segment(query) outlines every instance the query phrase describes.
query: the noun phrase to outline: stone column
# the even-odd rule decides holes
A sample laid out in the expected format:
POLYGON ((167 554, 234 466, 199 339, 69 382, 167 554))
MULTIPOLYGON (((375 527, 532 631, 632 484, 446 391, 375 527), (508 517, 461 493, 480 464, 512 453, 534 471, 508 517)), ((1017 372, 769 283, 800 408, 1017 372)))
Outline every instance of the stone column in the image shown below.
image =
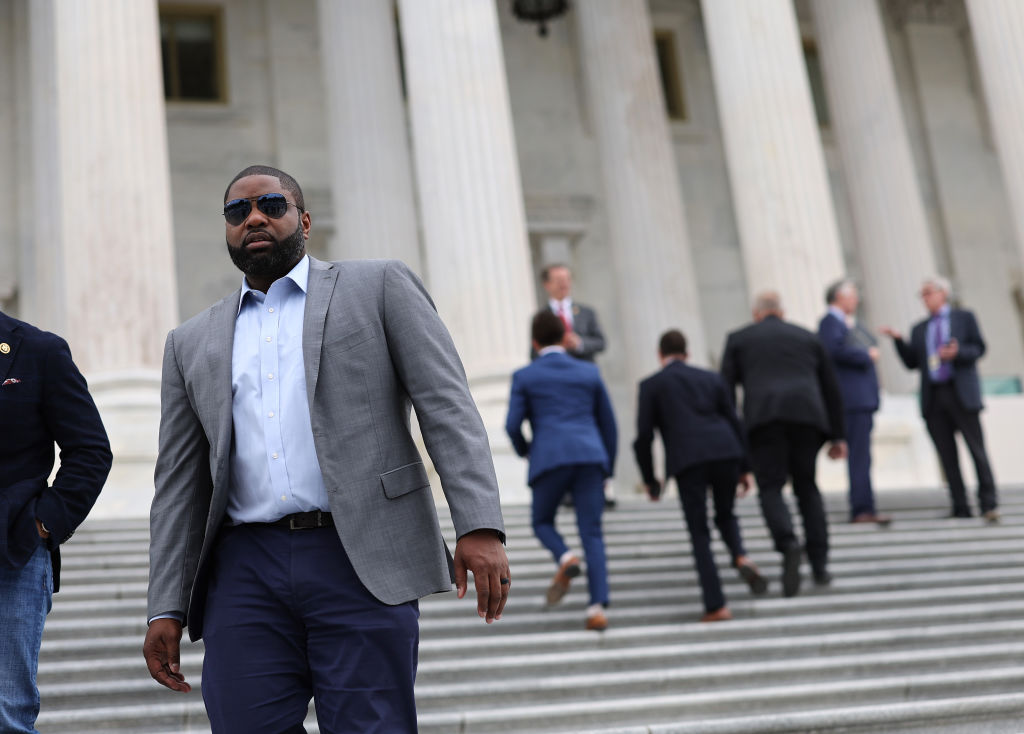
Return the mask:
POLYGON ((646 0, 591 0, 574 4, 587 100, 600 156, 604 202, 622 312, 628 382, 632 384, 652 371, 652 360, 660 334, 668 328, 679 327, 686 333, 695 364, 706 364, 707 351, 677 166, 658 79, 651 25, 646 0))
POLYGON ((402 39, 405 55, 416 174, 421 207, 426 269, 437 308, 451 331, 466 368, 473 393, 488 428, 504 500, 526 501, 523 463, 512 455, 503 427, 510 373, 525 362, 529 345, 529 321, 536 304, 531 278, 523 199, 495 3, 476 0, 401 0, 399 4, 402 39))
MULTIPOLYGON (((836 139, 841 155, 857 237, 857 252, 863 275, 862 293, 871 327, 888 324, 902 330, 921 317, 922 308, 916 293, 921 280, 937 271, 935 257, 897 90, 892 64, 877 0, 813 0, 818 46, 836 139)), ((893 349, 884 346, 882 350, 882 380, 887 392, 908 392, 914 389, 914 377, 898 363, 893 349)))
POLYGON ((411 161, 398 63, 397 34, 393 4, 385 0, 319 0, 319 22, 326 94, 331 184, 335 231, 329 251, 331 258, 399 258, 421 273, 411 161))
POLYGON ((1020 259, 1016 280, 1018 287, 1024 287, 1024 140, 1021 136, 1024 128, 1024 39, 1024 6, 1017 0, 965 0, 978 64, 987 103, 987 108, 1008 196, 1020 259))
POLYGON ((823 294, 826 285, 844 273, 843 258, 817 124, 815 118, 792 0, 759 0, 755 2, 702 1, 702 8, 737 220, 749 292, 771 289, 779 290, 788 319, 813 329, 824 309, 823 294))
POLYGON ((31 100, 31 133, 34 223, 30 279, 34 282, 23 309, 24 317, 67 338, 79 368, 85 373, 110 435, 116 464, 98 506, 101 511, 137 515, 148 511, 158 421, 160 368, 165 335, 177 322, 168 161, 156 3, 151 0, 107 0, 85 3, 56 0, 33 0, 29 5, 31 100))

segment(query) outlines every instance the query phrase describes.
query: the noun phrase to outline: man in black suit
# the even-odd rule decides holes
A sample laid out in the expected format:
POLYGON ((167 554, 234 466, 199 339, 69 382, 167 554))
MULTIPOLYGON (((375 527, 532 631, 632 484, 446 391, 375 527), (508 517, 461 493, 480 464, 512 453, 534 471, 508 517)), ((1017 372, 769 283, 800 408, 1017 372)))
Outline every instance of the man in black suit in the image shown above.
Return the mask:
POLYGON ((747 495, 751 484, 743 432, 732 400, 722 378, 716 373, 687 365, 687 341, 679 330, 670 330, 662 335, 659 344, 659 359, 664 369, 640 382, 638 402, 637 435, 633 445, 636 459, 649 494, 654 501, 660 496, 661 484, 654 475, 651 449, 656 428, 661 435, 665 450, 665 476, 675 476, 701 586, 705 612, 701 621, 709 622, 731 619, 710 545, 706 501, 708 486, 712 488, 716 524, 723 541, 729 549, 734 566, 755 594, 765 593, 767 584, 745 552, 738 520, 732 512, 738 486, 742 497, 747 495))
POLYGON ((849 453, 848 464, 850 518, 853 523, 874 523, 886 527, 891 521, 891 516, 877 513, 871 479, 871 436, 874 414, 879 408, 879 387, 875 365, 879 357, 879 351, 874 336, 855 319, 859 300, 859 292, 852 280, 844 279, 830 285, 826 292, 828 311, 819 322, 818 335, 833 363, 843 400, 846 437, 849 453))
POLYGON ((51 594, 59 589, 60 544, 67 540, 89 512, 106 479, 112 459, 106 434, 84 379, 73 362, 65 340, 0 313, 0 525, 0 615, 4 628, 0 643, 0 732, 33 732, 39 709, 39 695, 36 685, 37 663, 45 618, 51 604, 51 594), (54 465, 54 443, 60 447, 60 467, 51 486, 46 483, 54 465))
MULTIPOLYGON (((553 264, 544 268, 541 275, 543 286, 549 297, 548 306, 562 320, 566 330, 564 345, 569 355, 587 361, 594 361, 596 355, 605 349, 605 338, 597 319, 596 312, 590 307, 574 302, 571 295, 572 285, 572 275, 570 269, 565 264, 553 264)), ((536 358, 536 352, 532 352, 532 357, 536 358)))
POLYGON ((920 400, 922 413, 948 482, 952 501, 952 517, 967 518, 972 516, 959 464, 955 435, 958 430, 962 434, 974 463, 978 479, 978 502, 984 518, 988 523, 998 523, 999 517, 996 486, 985 448, 980 416, 983 406, 976 362, 985 354, 986 346, 974 314, 967 310, 953 308, 949 305, 950 283, 945 278, 933 277, 922 284, 921 295, 930 316, 914 325, 908 343, 898 331, 887 326, 880 331, 892 337, 899 356, 907 368, 920 370, 920 400))
POLYGON ((834 370, 820 340, 811 332, 782 320, 783 313, 778 293, 766 292, 756 296, 753 312, 754 323, 728 335, 721 367, 723 377, 732 389, 741 384, 744 390, 743 411, 762 511, 776 548, 783 555, 782 594, 792 596, 799 592, 801 550, 782 491, 789 476, 803 521, 806 551, 815 583, 825 586, 832 578, 828 568, 828 529, 824 506, 815 478, 817 453, 827 439, 831 442, 828 454, 833 459, 846 457, 842 402, 834 370))

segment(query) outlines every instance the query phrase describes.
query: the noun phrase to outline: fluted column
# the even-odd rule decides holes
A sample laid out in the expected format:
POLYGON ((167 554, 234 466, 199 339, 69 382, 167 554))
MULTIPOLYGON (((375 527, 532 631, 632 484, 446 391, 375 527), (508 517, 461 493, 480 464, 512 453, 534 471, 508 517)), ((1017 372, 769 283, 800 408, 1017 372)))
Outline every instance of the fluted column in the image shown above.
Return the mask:
POLYGON ((965 0, 983 86, 1001 168, 1008 195, 1020 260, 1018 278, 1024 279, 1024 140, 1021 135, 1024 130, 1024 5, 1018 0, 965 0))
POLYGON ((748 287, 751 293, 767 289, 779 290, 788 319, 809 327, 814 327, 823 309, 822 293, 829 282, 841 276, 844 270, 840 240, 793 7, 791 0, 724 1, 703 0, 702 8, 739 232, 748 287))
MULTIPOLYGON (((857 238, 856 248, 863 275, 862 291, 872 327, 890 323, 900 329, 920 318, 921 309, 916 287, 925 277, 936 272, 935 257, 897 90, 892 64, 877 0, 813 0, 819 55, 822 63, 834 131, 841 154, 857 238)), ((882 384, 891 392, 910 392, 913 388, 913 377, 897 362, 893 349, 882 349, 882 384)))
POLYGON ((660 334, 669 327, 680 327, 687 335, 693 360, 706 365, 708 356, 676 162, 660 88, 653 46, 653 32, 645 0, 590 0, 574 4, 587 98, 600 156, 604 202, 621 306, 629 377, 631 384, 652 370, 652 357, 660 334))
POLYGON ((512 457, 502 426, 506 406, 509 374, 524 363, 529 342, 529 319, 535 307, 521 185, 495 3, 477 0, 400 0, 400 21, 406 64, 416 177, 421 207, 426 266, 432 294, 462 356, 476 400, 490 432, 504 499, 524 499, 524 466, 512 457))
POLYGON ((112 440, 116 464, 101 501, 106 508, 131 514, 148 510, 145 488, 151 484, 159 400, 159 372, 166 333, 177 321, 168 160, 156 1, 148 0, 95 0, 86 4, 69 0, 33 0, 29 5, 31 96, 31 130, 34 224, 30 278, 33 284, 22 310, 26 318, 67 338, 79 367, 86 374, 112 440))
POLYGON ((331 259, 395 257, 404 261, 419 273, 421 269, 411 163, 400 80, 395 19, 392 3, 387 0, 318 0, 330 154, 330 174, 335 230, 329 251, 331 259))

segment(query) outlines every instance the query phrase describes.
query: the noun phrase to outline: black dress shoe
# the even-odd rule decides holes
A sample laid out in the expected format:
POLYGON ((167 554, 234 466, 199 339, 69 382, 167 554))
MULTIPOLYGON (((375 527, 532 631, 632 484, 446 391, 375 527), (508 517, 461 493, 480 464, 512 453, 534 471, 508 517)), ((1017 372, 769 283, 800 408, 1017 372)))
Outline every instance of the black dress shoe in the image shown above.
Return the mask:
POLYGON ((833 574, 826 569, 813 571, 813 579, 816 586, 826 586, 830 585, 833 579, 833 574))
POLYGON ((783 551, 782 577, 781 579, 783 595, 786 597, 792 597, 798 594, 801 585, 800 566, 802 555, 802 549, 798 546, 791 546, 783 551))
POLYGON ((950 519, 971 519, 973 516, 970 510, 953 510, 949 515, 945 516, 950 519))

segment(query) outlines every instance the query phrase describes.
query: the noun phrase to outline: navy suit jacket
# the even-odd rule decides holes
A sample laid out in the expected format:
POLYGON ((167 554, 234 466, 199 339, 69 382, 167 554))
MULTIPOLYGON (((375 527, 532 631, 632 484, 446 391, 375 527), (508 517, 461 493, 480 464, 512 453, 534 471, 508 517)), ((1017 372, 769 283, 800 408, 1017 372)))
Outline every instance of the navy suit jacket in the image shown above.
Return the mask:
POLYGON ((506 430, 518 455, 529 458, 528 483, 532 485, 544 473, 562 466, 580 464, 598 464, 610 476, 613 472, 617 446, 617 428, 610 400, 596 366, 570 357, 561 352, 547 353, 513 374, 506 430), (530 422, 533 441, 527 441, 521 430, 524 419, 530 422))
MULTIPOLYGON (((953 381, 956 393, 964 409, 971 411, 980 411, 983 407, 980 382, 976 366, 977 360, 985 354, 986 346, 974 314, 969 310, 951 309, 949 314, 950 336, 958 341, 958 353, 953 362, 953 381)), ((927 414, 930 404, 932 384, 928 367, 927 328, 930 317, 916 324, 912 329, 909 344, 901 339, 894 341, 899 356, 908 369, 920 370, 920 401, 923 414, 927 414)))
POLYGON ((637 435, 633 447, 644 483, 650 485, 655 481, 651 448, 655 429, 660 432, 665 449, 665 477, 674 476, 690 466, 720 460, 737 459, 745 471, 747 467, 747 453, 745 437, 726 383, 718 373, 689 366, 680 360, 672 360, 661 371, 640 382, 638 400, 637 435))
POLYGON ((67 343, 59 337, 0 313, 0 564, 20 569, 41 542, 34 522, 38 518, 51 533, 47 543, 54 565, 54 589, 59 589, 59 545, 69 539, 94 504, 110 470, 112 458, 106 433, 83 376, 73 362, 67 343), (54 443, 60 447, 60 467, 51 487, 46 483, 54 465, 54 443))
POLYGON ((841 393, 844 408, 847 412, 860 411, 875 412, 879 406, 879 387, 875 365, 869 355, 867 347, 851 341, 849 326, 831 313, 827 313, 820 321, 818 335, 833 364, 841 393))

